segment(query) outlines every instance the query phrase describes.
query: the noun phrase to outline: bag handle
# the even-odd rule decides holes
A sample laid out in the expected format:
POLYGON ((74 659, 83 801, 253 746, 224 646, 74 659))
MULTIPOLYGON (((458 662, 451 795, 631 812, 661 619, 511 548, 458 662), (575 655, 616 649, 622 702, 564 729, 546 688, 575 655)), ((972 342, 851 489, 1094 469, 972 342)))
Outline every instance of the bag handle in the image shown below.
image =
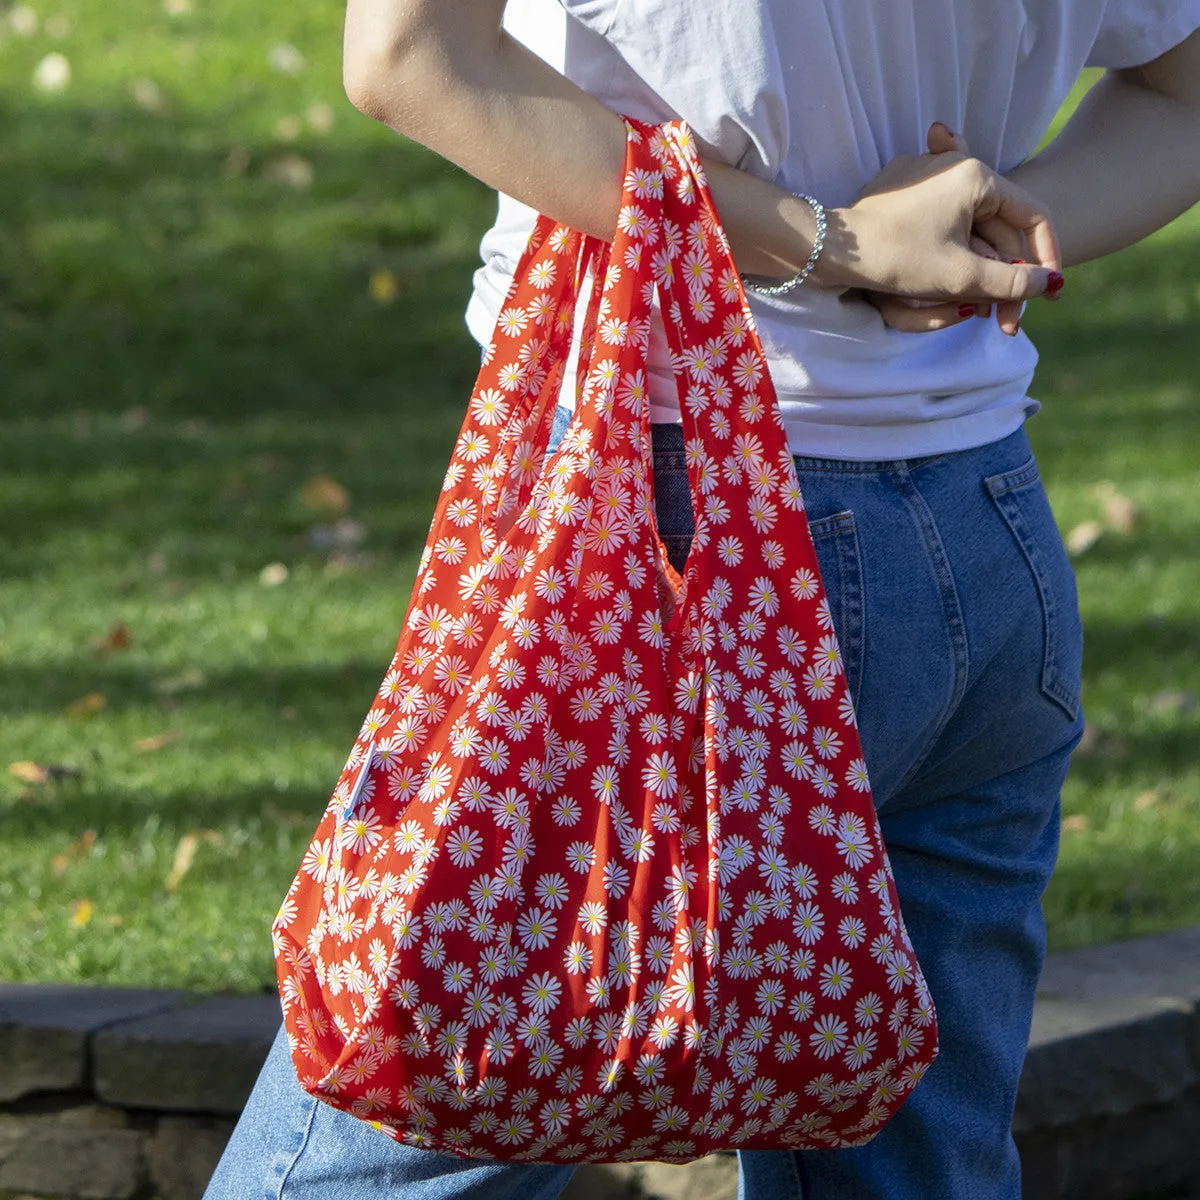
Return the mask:
MULTIPOLYGON (((489 553, 503 574, 535 544, 537 505, 551 490, 556 459, 579 448, 584 472, 595 479, 610 470, 625 479, 631 512, 622 536, 639 545, 652 572, 667 558, 655 526, 645 359, 656 292, 673 359, 685 437, 695 530, 678 600, 695 591, 688 580, 710 554, 714 528, 725 545, 750 523, 756 540, 768 531, 785 540, 808 537, 802 501, 760 342, 690 132, 682 122, 656 126, 626 118, 628 137, 620 216, 613 240, 606 244, 541 216, 517 268, 476 385, 458 447, 492 456, 479 467, 449 470, 434 522, 454 503, 461 514, 476 511, 489 553), (552 414, 570 347, 579 293, 590 271, 592 284, 580 355, 572 438, 546 459, 552 414), (622 462, 633 453, 641 480, 632 480, 622 462), (611 419, 615 407, 631 410, 633 420, 611 419), (720 476, 721 496, 712 495, 720 476)), ((687 605, 678 602, 667 629, 677 626, 687 605)))

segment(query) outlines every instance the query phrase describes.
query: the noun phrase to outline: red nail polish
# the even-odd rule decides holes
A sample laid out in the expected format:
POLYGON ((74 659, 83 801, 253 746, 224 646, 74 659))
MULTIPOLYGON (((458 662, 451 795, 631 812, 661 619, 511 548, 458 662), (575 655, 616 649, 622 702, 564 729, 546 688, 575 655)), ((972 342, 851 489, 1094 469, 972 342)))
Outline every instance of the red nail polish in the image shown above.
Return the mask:
POLYGON ((963 304, 958 307, 958 314, 960 318, 967 318, 975 315, 975 305, 963 304))
POLYGON ((1065 279, 1062 273, 1055 271, 1049 273, 1047 280, 1046 291, 1047 297, 1052 299, 1057 298, 1065 283, 1065 279))

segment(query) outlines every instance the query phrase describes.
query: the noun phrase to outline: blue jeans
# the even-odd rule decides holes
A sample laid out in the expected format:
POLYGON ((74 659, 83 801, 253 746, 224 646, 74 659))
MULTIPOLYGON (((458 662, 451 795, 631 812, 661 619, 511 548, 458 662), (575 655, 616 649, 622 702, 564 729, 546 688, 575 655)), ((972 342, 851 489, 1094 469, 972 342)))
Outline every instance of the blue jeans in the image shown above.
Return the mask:
MULTIPOLYGON (((868 1145, 856 1149, 807 1152, 743 1152, 740 1156, 740 1200, 1015 1200, 1020 1194, 1019 1162, 1009 1130, 1045 945, 1040 900, 1057 856, 1060 788, 1083 724, 1079 709, 1081 634, 1073 576, 1023 430, 976 450, 887 463, 795 459, 817 552, 857 709, 864 749, 905 919, 938 1008, 941 1055, 909 1101, 868 1145)), ((282 1035, 275 1045, 204 1200, 366 1200, 401 1195, 428 1200, 552 1200, 567 1185, 571 1166, 470 1161, 401 1146, 362 1123, 309 1097, 296 1083, 282 1035)), ((683 570, 693 522, 680 426, 652 426, 657 522, 673 565, 683 570)), ((558 410, 551 445, 558 445, 570 413, 558 410)))

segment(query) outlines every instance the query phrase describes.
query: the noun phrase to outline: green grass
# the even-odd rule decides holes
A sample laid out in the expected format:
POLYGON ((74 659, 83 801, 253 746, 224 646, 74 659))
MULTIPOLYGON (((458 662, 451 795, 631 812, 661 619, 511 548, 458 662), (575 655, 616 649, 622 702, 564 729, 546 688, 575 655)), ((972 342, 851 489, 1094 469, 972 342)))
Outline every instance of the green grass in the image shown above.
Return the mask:
MULTIPOLYGON (((477 358, 460 318, 493 200, 483 188, 352 111, 339 81, 340 4, 330 0, 287 6, 194 0, 192 13, 171 17, 149 0, 106 6, 63 0, 39 16, 67 16, 71 26, 20 38, 0 19, 0 515, 0 979, 82 980, 255 990, 273 979, 266 931, 389 658, 477 358), (342 483, 366 542, 341 553, 314 545, 309 531, 330 519, 304 505, 302 488, 317 475, 342 483), (71 86, 50 96, 30 86, 37 63, 54 51, 71 60, 71 86), (76 767, 77 777, 31 785, 6 772, 20 760, 76 767), (193 862, 176 889, 166 886, 182 837, 198 834, 193 862), (128 625, 131 645, 100 655, 92 648, 119 621, 128 625), (303 69, 285 74, 268 63, 281 43, 300 49, 303 69), (369 280, 382 271, 396 282, 392 303, 373 300, 369 280), (290 568, 285 582, 266 587, 259 572, 276 561, 290 568), (71 704, 93 693, 105 699, 97 712, 71 715, 71 704), (135 743, 165 733, 179 737, 151 751, 135 743)), ((1164 702, 1162 692, 1200 693, 1200 485, 1195 464, 1200 415, 1188 381, 1200 309, 1200 221, 1190 217, 1136 251, 1072 273, 1063 302, 1028 315, 1046 361, 1036 389, 1046 408, 1030 427, 1065 528, 1098 516, 1094 485, 1109 480, 1142 508, 1133 534, 1106 533, 1078 564, 1089 641, 1085 700, 1095 737, 1076 761, 1065 799, 1071 817, 1061 867, 1047 900, 1054 944, 1067 945, 1200 920, 1198 711, 1164 702)))

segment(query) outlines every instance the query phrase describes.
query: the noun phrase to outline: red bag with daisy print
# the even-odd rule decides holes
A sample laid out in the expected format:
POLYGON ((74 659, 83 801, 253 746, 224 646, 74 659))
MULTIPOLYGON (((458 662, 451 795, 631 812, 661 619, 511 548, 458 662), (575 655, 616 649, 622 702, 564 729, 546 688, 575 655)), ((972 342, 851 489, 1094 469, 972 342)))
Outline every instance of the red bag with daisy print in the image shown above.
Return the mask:
POLYGON ((623 208, 611 245, 539 218, 498 321, 443 484, 395 656, 273 930, 285 1020, 298 1077, 308 1091, 410 1145, 480 1157, 549 1161, 695 1158, 720 1148, 840 1147, 868 1141, 916 1085, 937 1051, 934 1012, 901 918, 801 497, 761 347, 687 127, 630 122, 623 208), (671 568, 655 526, 645 358, 656 291, 676 366, 696 529, 682 577, 671 568), (574 418, 560 446, 545 455, 581 288, 592 286, 580 343, 574 418))

